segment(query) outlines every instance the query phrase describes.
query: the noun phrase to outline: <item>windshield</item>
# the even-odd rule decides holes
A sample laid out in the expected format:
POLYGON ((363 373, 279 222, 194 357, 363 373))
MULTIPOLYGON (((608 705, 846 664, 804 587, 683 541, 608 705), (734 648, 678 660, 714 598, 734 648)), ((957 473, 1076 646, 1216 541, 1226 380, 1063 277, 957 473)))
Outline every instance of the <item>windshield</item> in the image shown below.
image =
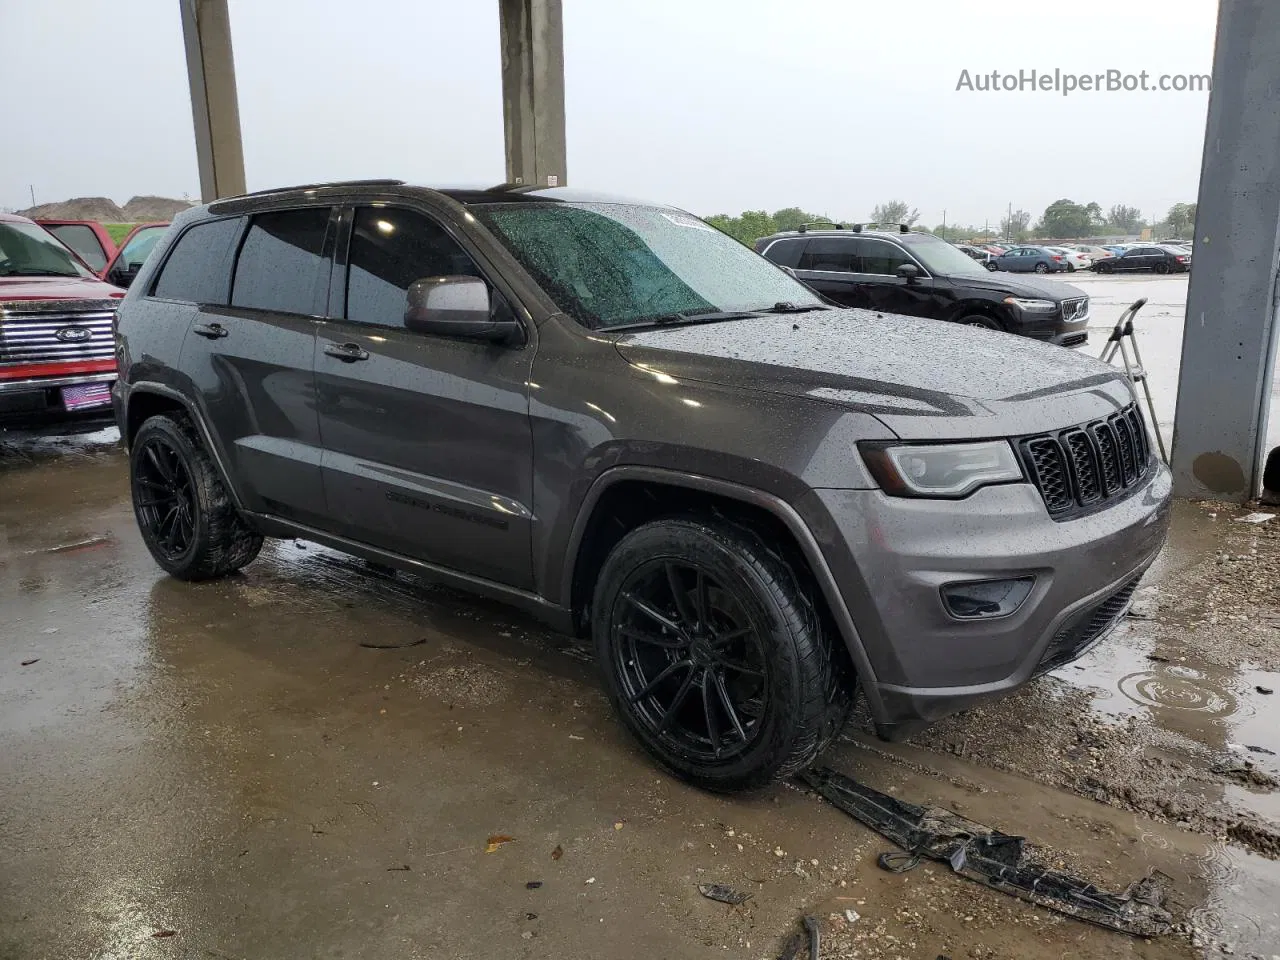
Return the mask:
POLYGON ((473 207, 474 215, 488 226, 565 312, 588 328, 603 329, 681 315, 766 310, 783 303, 820 308, 823 302, 804 285, 730 237, 693 216, 669 209, 614 203, 523 203, 473 207))
POLYGON ((94 277, 93 273, 79 261, 69 249, 38 225, 19 221, 0 221, 0 277, 33 276, 94 277))
POLYGON ((926 234, 904 234, 897 237, 918 260, 934 275, 953 276, 988 276, 988 271, 984 266, 951 244, 936 237, 926 234))

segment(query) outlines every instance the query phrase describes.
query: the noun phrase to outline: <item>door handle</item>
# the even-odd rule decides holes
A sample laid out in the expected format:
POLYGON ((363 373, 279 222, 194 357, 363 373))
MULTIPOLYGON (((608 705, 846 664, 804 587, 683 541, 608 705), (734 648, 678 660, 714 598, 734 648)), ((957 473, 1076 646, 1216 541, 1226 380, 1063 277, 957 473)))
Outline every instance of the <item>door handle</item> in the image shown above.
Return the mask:
POLYGON ((198 335, 211 339, 217 339, 227 337, 230 331, 217 322, 207 324, 196 324, 192 327, 192 331, 198 335))
POLYGON ((348 343, 340 344, 328 343, 324 349, 324 353, 329 356, 334 357, 345 362, 350 363, 369 359, 370 354, 356 343, 348 343))

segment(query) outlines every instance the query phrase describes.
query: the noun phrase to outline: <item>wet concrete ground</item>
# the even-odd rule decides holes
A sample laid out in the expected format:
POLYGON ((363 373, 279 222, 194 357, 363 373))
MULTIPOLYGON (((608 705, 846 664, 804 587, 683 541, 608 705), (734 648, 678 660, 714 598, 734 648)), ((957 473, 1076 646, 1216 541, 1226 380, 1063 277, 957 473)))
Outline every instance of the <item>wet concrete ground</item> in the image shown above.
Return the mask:
POLYGON ((947 721, 906 745, 881 745, 853 724, 824 761, 880 789, 919 803, 936 803, 1035 841, 1043 858, 1116 891, 1155 868, 1169 875, 1181 932, 1146 942, 1034 908, 928 865, 898 877, 874 865, 889 843, 790 783, 734 799, 703 794, 656 772, 617 726, 581 651, 510 611, 364 565, 305 543, 275 542, 240 576, 196 586, 164 578, 139 541, 129 506, 124 458, 111 431, 83 438, 10 444, 0 451, 0 959, 81 958, 773 957, 806 912, 824 923, 824 957, 1161 958, 1280 955, 1280 862, 1264 855, 1280 821, 1272 789, 1215 768, 1224 760, 1251 760, 1261 776, 1280 775, 1276 754, 1280 696, 1257 693, 1260 683, 1280 690, 1280 524, 1238 524, 1232 508, 1188 504, 1134 621, 1095 653, 1016 696, 947 721), (699 897, 697 882, 725 882, 753 896, 735 909, 699 897))

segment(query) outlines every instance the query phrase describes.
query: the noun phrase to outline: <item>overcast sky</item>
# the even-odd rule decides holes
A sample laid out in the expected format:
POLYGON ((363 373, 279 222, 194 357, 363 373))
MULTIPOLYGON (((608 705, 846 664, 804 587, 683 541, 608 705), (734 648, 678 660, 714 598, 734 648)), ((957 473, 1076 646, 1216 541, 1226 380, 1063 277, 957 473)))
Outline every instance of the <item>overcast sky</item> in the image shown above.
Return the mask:
MULTIPOLYGON (((1056 198, 1136 205, 1149 215, 1196 197, 1207 101, 1206 93, 980 93, 955 90, 962 70, 1105 72, 1210 73, 1217 2, 1210 0, 1064 0, 987 4, 937 0, 564 0, 569 182, 674 203, 703 214, 795 205, 844 218, 866 217, 878 201, 901 198, 921 208, 925 222, 995 223, 1010 203, 1038 215, 1056 198)), ((496 0, 230 0, 248 189, 318 180, 389 175, 423 183, 500 182, 504 172, 496 0)), ((21 207, 70 197, 102 194, 122 203, 134 194, 199 195, 178 0, 0 0, 0 84, 5 134, 0 156, 0 207, 21 207)))

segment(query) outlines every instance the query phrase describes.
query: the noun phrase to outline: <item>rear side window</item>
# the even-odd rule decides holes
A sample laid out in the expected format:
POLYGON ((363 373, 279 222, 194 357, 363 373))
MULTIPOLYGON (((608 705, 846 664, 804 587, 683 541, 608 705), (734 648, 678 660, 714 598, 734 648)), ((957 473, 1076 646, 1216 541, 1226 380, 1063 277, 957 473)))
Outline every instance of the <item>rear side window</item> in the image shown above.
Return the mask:
POLYGON ((81 224, 48 225, 47 229, 82 258, 94 271, 100 271, 105 267, 108 259, 105 251, 97 235, 89 226, 81 224))
POLYGON ((230 274, 230 251, 243 223, 239 217, 199 223, 190 228, 179 237, 164 264, 151 295, 156 297, 190 302, 223 305, 227 303, 230 274))
POLYGON ((799 261, 799 269, 816 271, 839 272, 854 272, 854 253, 852 240, 843 238, 815 239, 809 241, 799 261))
POLYGON ((390 208, 364 208, 357 209, 350 239, 346 317, 350 321, 391 326, 402 326, 409 286, 416 280, 436 276, 481 276, 469 255, 439 224, 418 213, 390 208))
POLYGON ((768 246, 764 255, 773 263, 783 266, 798 268, 805 245, 805 241, 801 239, 783 239, 775 242, 768 246))
POLYGON ((858 252, 860 256, 859 272, 870 274, 891 276, 895 274, 898 266, 912 262, 905 252, 894 244, 884 241, 866 239, 858 241, 858 252))
POLYGON ((320 295, 327 289, 328 275, 322 249, 331 210, 323 207, 265 213, 254 217, 241 249, 236 267, 231 300, 231 306, 303 315, 321 314, 320 295))

